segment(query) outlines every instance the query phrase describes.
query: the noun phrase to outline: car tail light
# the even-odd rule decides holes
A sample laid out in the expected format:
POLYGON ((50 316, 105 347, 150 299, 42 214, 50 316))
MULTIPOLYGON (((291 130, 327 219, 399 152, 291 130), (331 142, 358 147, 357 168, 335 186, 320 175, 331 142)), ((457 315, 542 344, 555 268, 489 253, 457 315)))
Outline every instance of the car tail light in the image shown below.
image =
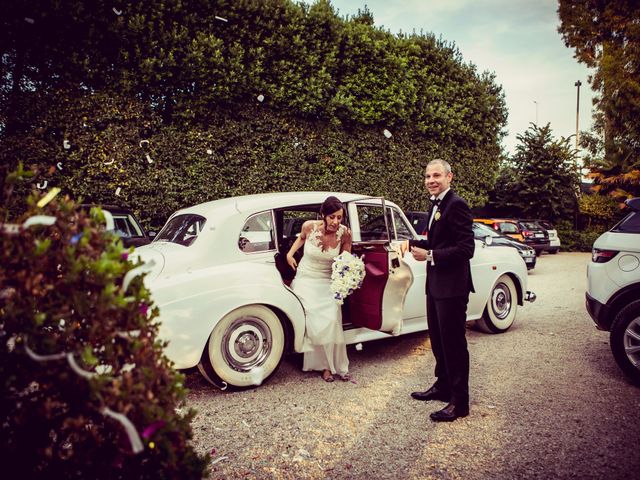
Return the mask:
POLYGON ((594 248, 592 251, 592 261, 595 263, 606 263, 617 255, 618 251, 598 249, 594 248))
POLYGON ((532 231, 524 230, 523 229, 522 234, 525 237, 529 237, 533 236, 533 232, 532 231))

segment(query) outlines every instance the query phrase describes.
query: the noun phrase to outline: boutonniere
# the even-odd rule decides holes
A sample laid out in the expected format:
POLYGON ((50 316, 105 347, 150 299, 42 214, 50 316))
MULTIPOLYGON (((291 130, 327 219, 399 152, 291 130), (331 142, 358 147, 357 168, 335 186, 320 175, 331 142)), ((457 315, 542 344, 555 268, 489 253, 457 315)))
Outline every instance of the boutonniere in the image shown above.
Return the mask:
POLYGON ((439 220, 441 216, 441 212, 439 211, 437 211, 434 216, 434 221, 438 221, 439 220))

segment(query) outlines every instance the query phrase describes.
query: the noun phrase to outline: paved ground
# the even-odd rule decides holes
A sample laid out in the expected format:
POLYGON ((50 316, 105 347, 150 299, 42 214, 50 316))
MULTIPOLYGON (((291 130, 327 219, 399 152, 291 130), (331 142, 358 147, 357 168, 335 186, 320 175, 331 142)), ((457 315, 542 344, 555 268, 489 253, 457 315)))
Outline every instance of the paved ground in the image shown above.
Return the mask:
POLYGON ((568 478, 619 479, 640 478, 640 389, 628 383, 614 362, 608 344, 608 334, 596 330, 583 305, 589 254, 564 253, 540 256, 536 269, 529 274, 529 288, 538 294, 538 301, 520 308, 515 325, 504 335, 490 335, 467 330, 471 360, 471 415, 450 424, 431 423, 429 413, 445 405, 440 402, 420 402, 410 399, 409 392, 430 386, 434 362, 428 343, 428 335, 422 333, 364 344, 362 352, 348 347, 354 382, 324 383, 317 375, 300 372, 300 356, 288 357, 271 380, 257 389, 233 393, 220 392, 208 386, 196 373, 188 374, 188 405, 199 411, 193 425, 197 449, 212 452, 212 478, 346 478, 457 479, 568 478))

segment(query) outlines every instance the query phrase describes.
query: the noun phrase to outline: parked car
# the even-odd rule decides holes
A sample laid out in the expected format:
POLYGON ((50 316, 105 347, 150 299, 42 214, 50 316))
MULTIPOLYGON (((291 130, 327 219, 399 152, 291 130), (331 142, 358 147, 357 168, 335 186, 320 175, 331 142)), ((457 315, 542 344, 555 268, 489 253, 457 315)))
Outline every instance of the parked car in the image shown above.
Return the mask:
POLYGON ((415 211, 408 211, 404 213, 411 224, 414 230, 420 235, 426 235, 428 228, 429 216, 429 212, 415 211))
MULTIPOLYGON (((132 246, 137 247, 144 245, 149 244, 156 232, 151 232, 147 234, 135 215, 130 209, 122 207, 110 205, 99 205, 104 213, 106 224, 106 230, 116 233, 121 239, 124 247, 128 248, 132 246)), ((90 205, 82 204, 79 208, 90 208, 96 205, 90 205)))
POLYGON ((631 211, 609 231, 604 233, 594 242, 591 261, 588 265, 587 274, 586 308, 599 330, 610 331, 610 346, 615 360, 624 373, 637 383, 640 383, 640 197, 625 201, 631 211))
POLYGON ((511 237, 533 248, 538 256, 549 248, 549 237, 547 232, 543 227, 533 220, 505 219, 481 219, 473 219, 475 221, 489 225, 497 231, 503 234, 511 237))
POLYGON ((495 230, 501 234, 506 235, 519 241, 524 243, 524 237, 521 232, 521 228, 516 219, 496 219, 474 218, 474 221, 488 225, 495 230))
POLYGON ((473 222, 473 227, 474 237, 478 240, 484 241, 491 246, 507 246, 516 249, 522 258, 526 265, 528 270, 535 268, 537 258, 535 250, 525 244, 505 235, 499 233, 487 225, 477 222, 473 222), (491 240, 487 242, 487 237, 491 240))
MULTIPOLYGON (((348 297, 343 308, 343 324, 348 345, 427 329, 425 298, 425 264, 398 252, 401 240, 419 238, 398 205, 385 199, 355 194, 320 192, 290 192, 253 195, 222 199, 179 210, 173 214, 151 244, 137 248, 134 254, 146 263, 149 271, 144 280, 160 310, 160 337, 169 342, 165 352, 179 370, 196 366, 206 379, 218 386, 247 387, 260 384, 274 373, 285 353, 300 351, 305 331, 305 312, 300 301, 289 287, 291 275, 285 257, 298 232, 290 225, 303 219, 317 219, 320 205, 328 195, 336 195, 345 205, 345 222, 352 230, 353 252, 363 256, 367 272, 362 287, 348 297)), ((527 269, 515 249, 504 247, 487 248, 483 242, 476 241, 475 253, 471 262, 475 293, 471 293, 466 316, 486 331, 498 333, 508 330, 516 318, 517 306, 535 299, 535 295, 527 290, 527 269)), ((303 252, 301 248, 296 254, 298 261, 303 252)))
POLYGON ((549 239, 549 247, 548 252, 551 254, 557 254, 560 249, 561 245, 561 241, 558 235, 557 231, 552 223, 547 220, 536 220, 548 233, 549 239))

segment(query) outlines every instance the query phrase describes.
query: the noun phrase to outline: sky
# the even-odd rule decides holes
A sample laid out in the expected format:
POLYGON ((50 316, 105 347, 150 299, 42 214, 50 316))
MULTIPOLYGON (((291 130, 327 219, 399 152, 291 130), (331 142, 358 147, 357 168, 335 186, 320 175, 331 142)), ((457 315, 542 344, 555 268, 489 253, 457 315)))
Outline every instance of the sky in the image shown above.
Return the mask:
POLYGON ((489 71, 496 74, 495 82, 503 87, 508 113, 507 135, 503 141, 506 152, 512 155, 518 142, 516 136, 525 132, 532 122, 542 126, 550 123, 554 138, 567 137, 576 133, 577 81, 582 83, 580 89, 579 130, 589 130, 591 125, 592 95, 588 80, 591 71, 573 58, 573 49, 567 48, 558 32, 557 0, 330 0, 340 17, 353 16, 366 5, 373 16, 375 24, 393 33, 431 32, 458 47, 465 62, 475 64, 479 72, 489 71))

